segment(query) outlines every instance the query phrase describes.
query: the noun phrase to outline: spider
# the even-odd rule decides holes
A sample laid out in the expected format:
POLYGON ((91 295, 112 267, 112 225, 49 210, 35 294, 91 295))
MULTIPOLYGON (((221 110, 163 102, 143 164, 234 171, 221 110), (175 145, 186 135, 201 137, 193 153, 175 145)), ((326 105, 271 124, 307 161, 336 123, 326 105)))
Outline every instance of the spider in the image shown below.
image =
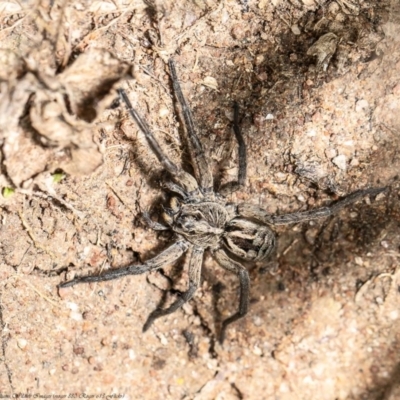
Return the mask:
POLYGON ((238 104, 234 103, 233 129, 238 145, 239 162, 238 179, 223 186, 218 193, 214 192, 213 177, 201 143, 196 133, 190 109, 184 97, 179 83, 174 61, 170 59, 168 63, 174 92, 181 109, 186 128, 186 140, 194 171, 193 175, 178 166, 165 155, 147 124, 132 105, 124 89, 118 89, 119 96, 125 104, 128 112, 144 135, 150 149, 164 168, 169 174, 170 180, 165 183, 165 187, 173 194, 163 213, 164 224, 151 220, 147 213, 142 214, 145 220, 153 230, 172 230, 175 234, 175 242, 159 254, 140 265, 133 264, 122 268, 110 270, 98 276, 79 277, 59 285, 65 288, 80 283, 97 282, 115 279, 128 275, 136 275, 162 268, 175 262, 185 253, 189 252, 189 278, 188 289, 184 292, 166 309, 157 308, 149 316, 142 330, 146 331, 157 318, 173 313, 192 298, 200 284, 202 260, 207 249, 221 267, 237 275, 240 285, 239 304, 238 311, 222 322, 219 341, 223 342, 227 326, 245 316, 248 311, 250 282, 248 270, 237 260, 251 261, 255 262, 265 259, 275 247, 276 237, 273 230, 274 226, 297 223, 326 217, 367 195, 376 195, 386 188, 373 188, 356 191, 326 207, 281 215, 270 215, 263 209, 251 204, 229 204, 224 196, 245 185, 247 164, 246 157, 246 147, 239 128, 239 111, 238 104))

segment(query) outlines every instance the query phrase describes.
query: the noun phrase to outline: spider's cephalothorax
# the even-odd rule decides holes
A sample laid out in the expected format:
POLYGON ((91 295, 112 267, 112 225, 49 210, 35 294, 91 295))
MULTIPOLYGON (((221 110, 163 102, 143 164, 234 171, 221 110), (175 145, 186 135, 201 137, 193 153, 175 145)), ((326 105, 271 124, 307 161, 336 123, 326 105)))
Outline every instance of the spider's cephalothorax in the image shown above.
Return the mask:
POLYGON ((211 201, 199 202, 197 203, 181 201, 177 198, 173 197, 170 203, 170 208, 165 210, 164 217, 165 222, 170 226, 172 230, 186 238, 192 245, 197 245, 215 248, 224 232, 225 226, 229 218, 226 208, 216 202, 211 201))
POLYGON ((164 221, 166 225, 152 221, 145 212, 143 216, 149 226, 156 230, 174 230, 176 238, 175 242, 159 254, 141 265, 132 264, 126 267, 107 271, 99 276, 89 276, 76 278, 59 286, 64 287, 71 286, 79 283, 112 280, 123 276, 140 274, 161 268, 174 262, 186 252, 189 252, 189 289, 166 309, 157 309, 150 314, 143 328, 147 330, 155 319, 175 311, 191 298, 200 284, 202 263, 204 252, 208 249, 221 267, 237 275, 239 279, 240 289, 239 309, 235 314, 223 321, 219 340, 223 340, 226 327, 246 314, 248 310, 250 284, 248 271, 238 260, 259 261, 265 258, 275 247, 275 234, 271 228, 275 226, 295 223, 329 216, 345 206, 367 195, 376 195, 386 188, 360 190, 352 193, 328 207, 282 215, 270 215, 264 210, 254 205, 245 203, 235 205, 226 203, 224 195, 244 186, 246 178, 246 148, 238 124, 238 107, 235 102, 233 128, 239 147, 239 166, 238 181, 224 185, 217 195, 213 190, 213 177, 201 144, 196 134, 190 110, 182 93, 176 73, 174 62, 170 60, 169 65, 174 92, 180 105, 186 128, 186 140, 194 172, 193 176, 176 165, 165 155, 151 131, 132 105, 126 93, 122 89, 118 92, 126 105, 131 116, 145 136, 149 147, 172 179, 164 184, 172 192, 180 197, 172 197, 169 206, 165 208, 164 221))

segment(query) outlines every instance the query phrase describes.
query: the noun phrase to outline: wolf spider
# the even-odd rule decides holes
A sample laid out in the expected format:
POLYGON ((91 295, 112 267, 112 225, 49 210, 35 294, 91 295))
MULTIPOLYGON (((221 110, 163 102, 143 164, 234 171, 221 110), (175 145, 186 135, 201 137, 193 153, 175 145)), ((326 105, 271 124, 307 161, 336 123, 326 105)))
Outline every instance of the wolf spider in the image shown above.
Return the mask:
POLYGON ((144 135, 151 150, 163 167, 169 174, 171 180, 165 183, 165 187, 174 194, 163 213, 164 224, 151 220, 148 214, 144 213, 144 219, 151 228, 157 230, 171 229, 175 234, 175 242, 159 254, 141 265, 132 264, 122 268, 110 270, 98 276, 79 277, 59 285, 65 288, 79 283, 97 282, 115 279, 128 275, 136 275, 162 268, 177 261, 185 252, 189 252, 189 278, 188 289, 166 309, 158 308, 151 313, 143 327, 145 332, 157 318, 171 314, 192 298, 200 284, 202 263, 204 252, 208 249, 221 267, 237 275, 240 283, 239 308, 237 312, 223 321, 220 333, 220 341, 223 341, 227 326, 245 316, 248 310, 250 281, 248 271, 237 259, 248 261, 259 261, 265 259, 275 247, 276 237, 271 227, 308 221, 329 216, 346 206, 367 195, 376 195, 386 188, 375 188, 356 191, 329 206, 312 210, 280 215, 270 215, 263 209, 251 204, 229 204, 223 196, 244 186, 246 178, 246 147, 238 125, 239 115, 238 104, 234 104, 233 128, 239 150, 239 161, 238 180, 224 185, 218 193, 214 192, 213 177, 211 173, 210 164, 206 158, 202 146, 196 133, 190 110, 181 90, 173 60, 169 60, 169 68, 174 92, 180 106, 186 128, 186 140, 194 171, 193 175, 179 167, 165 155, 147 124, 132 105, 124 89, 118 89, 120 97, 125 104, 130 115, 144 135))

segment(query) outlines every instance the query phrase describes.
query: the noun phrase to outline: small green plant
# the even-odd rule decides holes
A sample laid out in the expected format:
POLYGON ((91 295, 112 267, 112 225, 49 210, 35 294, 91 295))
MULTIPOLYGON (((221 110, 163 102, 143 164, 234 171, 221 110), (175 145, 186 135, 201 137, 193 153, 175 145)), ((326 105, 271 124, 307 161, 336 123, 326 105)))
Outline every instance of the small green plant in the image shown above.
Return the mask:
POLYGON ((12 188, 8 187, 4 187, 2 190, 2 195, 4 198, 8 198, 12 196, 15 192, 16 191, 12 188))
POLYGON ((54 183, 58 183, 63 179, 65 178, 65 174, 62 172, 54 172, 56 173, 52 174, 53 181, 54 183))

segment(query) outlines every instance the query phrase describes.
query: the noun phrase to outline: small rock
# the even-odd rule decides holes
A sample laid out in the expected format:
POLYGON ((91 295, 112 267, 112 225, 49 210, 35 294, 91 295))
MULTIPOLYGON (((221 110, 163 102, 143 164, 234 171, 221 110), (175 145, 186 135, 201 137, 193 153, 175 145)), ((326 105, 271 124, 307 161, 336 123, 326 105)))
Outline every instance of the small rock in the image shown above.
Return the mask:
POLYGON ((355 109, 356 112, 363 112, 361 111, 367 112, 369 109, 369 105, 368 101, 364 99, 361 99, 356 102, 355 109))
POLYGON ((166 337, 161 333, 160 333, 157 335, 162 345, 166 346, 168 345, 168 341, 166 337))
POLYGON ((253 348, 253 353, 258 356, 261 356, 263 353, 261 349, 256 345, 253 348))
POLYGON ((217 81, 214 77, 208 76, 206 77, 205 77, 201 83, 203 85, 209 88, 214 90, 218 90, 218 85, 217 81))
POLYGON ((188 303, 185 303, 182 307, 182 308, 187 315, 193 315, 194 313, 192 305, 188 303))
POLYGON ((300 35, 301 33, 301 31, 298 25, 296 24, 295 24, 291 26, 291 30, 294 35, 300 35))
POLYGON ((363 261, 361 257, 356 256, 355 259, 355 263, 360 266, 363 266, 363 261))
POLYGON ((169 111, 167 107, 161 107, 159 111, 159 115, 162 119, 163 118, 169 115, 170 112, 169 111))
POLYGON ((381 199, 385 198, 385 193, 380 193, 376 196, 375 200, 378 201, 383 200, 381 199))
POLYGON ((27 344, 27 340, 22 338, 20 338, 17 340, 17 344, 20 349, 23 350, 26 348, 27 344))
POLYGON ((301 194, 297 196, 297 198, 299 201, 304 203, 306 199, 305 198, 302 194, 301 194))
POLYGON ((268 75, 265 71, 257 75, 257 79, 261 81, 266 81, 268 79, 268 75))
POLYGON ((346 171, 347 167, 347 157, 344 155, 338 155, 338 156, 332 159, 333 164, 334 164, 340 169, 344 171, 346 171))
POLYGON ((262 64, 264 62, 265 58, 266 57, 262 54, 258 54, 257 56, 256 54, 255 60, 255 64, 258 65, 262 64))
POLYGON ((115 4, 105 1, 93 1, 89 9, 91 11, 89 12, 96 13, 104 13, 104 14, 113 12, 116 8, 115 4))
POLYGON ((392 320, 397 320, 399 317, 399 312, 398 310, 394 310, 389 313, 389 318, 392 320))
POLYGON ((79 306, 75 303, 71 302, 66 302, 66 306, 72 311, 77 311, 79 310, 79 306))
POLYGON ((359 162, 357 158, 353 158, 350 163, 351 166, 354 167, 358 166, 359 164, 359 162))
POLYGON ((328 148, 325 150, 325 154, 327 158, 331 159, 337 156, 337 152, 336 149, 332 148, 328 148))
POLYGON ((382 305, 384 301, 382 297, 379 296, 375 298, 375 300, 378 305, 382 305))
POLYGON ((237 24, 232 28, 231 33, 232 37, 237 40, 244 40, 249 34, 248 30, 246 29, 245 25, 239 24, 237 24))
POLYGON ((129 349, 128 351, 128 355, 130 360, 135 360, 136 358, 136 354, 134 350, 133 349, 129 349))
POLYGON ((83 319, 82 314, 79 312, 71 311, 70 316, 71 319, 77 321, 82 321, 83 319))

